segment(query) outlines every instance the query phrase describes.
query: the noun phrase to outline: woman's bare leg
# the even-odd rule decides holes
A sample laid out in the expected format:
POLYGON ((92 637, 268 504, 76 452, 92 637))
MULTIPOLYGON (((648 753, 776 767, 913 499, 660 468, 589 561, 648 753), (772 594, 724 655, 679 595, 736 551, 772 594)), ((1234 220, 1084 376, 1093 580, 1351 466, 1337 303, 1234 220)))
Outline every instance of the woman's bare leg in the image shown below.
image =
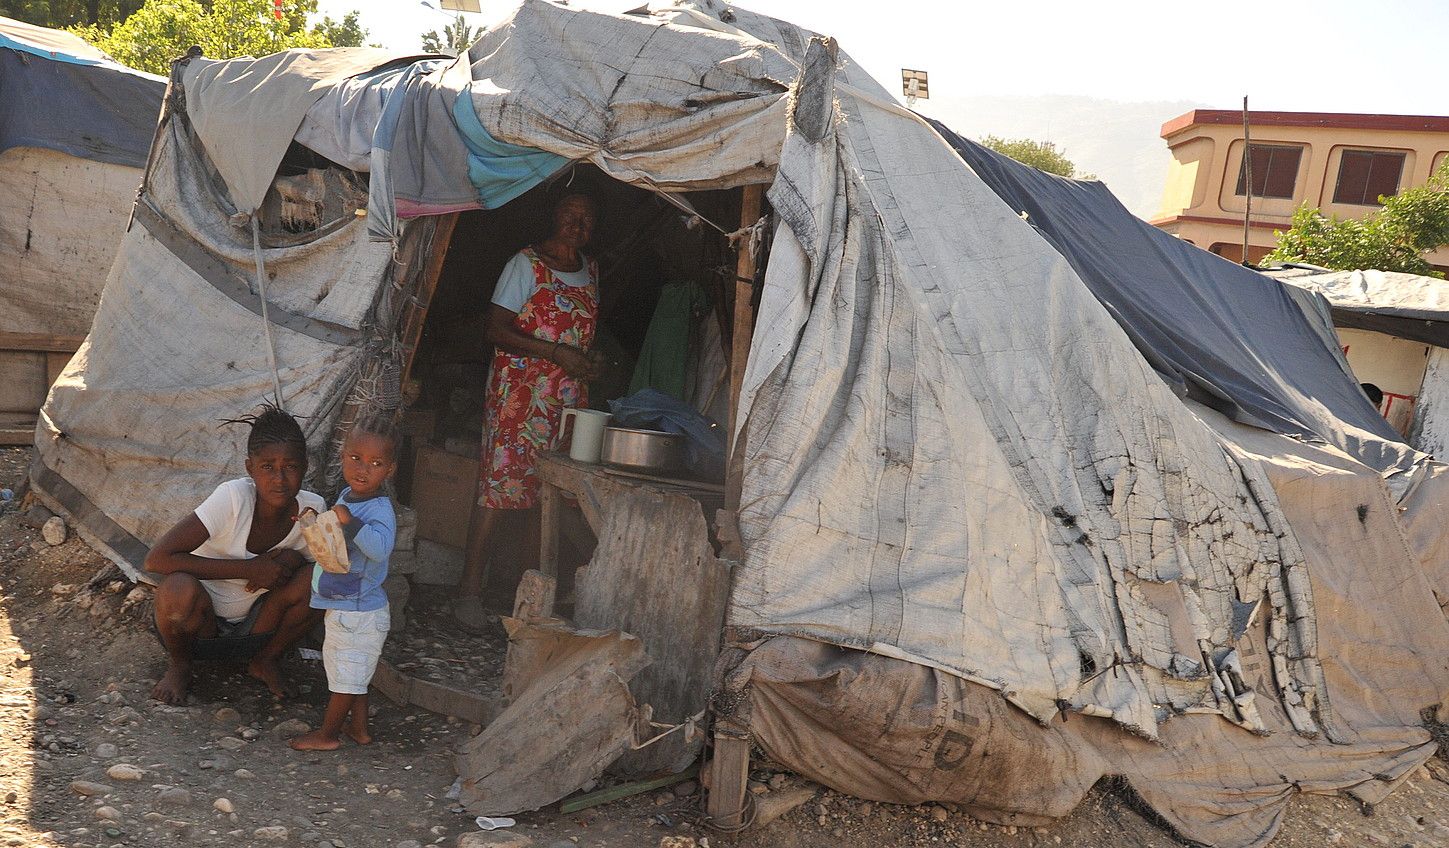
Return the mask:
POLYGON ((487 577, 490 543, 495 533, 503 511, 476 504, 471 514, 465 552, 464 569, 452 607, 455 621, 466 630, 479 631, 487 624, 488 617, 481 600, 482 587, 487 577))
POLYGON ((155 622, 167 654, 168 665, 164 675, 152 690, 150 697, 168 703, 180 705, 185 699, 192 677, 191 667, 194 643, 197 638, 209 638, 216 635, 217 625, 210 597, 197 579, 189 574, 173 573, 162 580, 156 589, 154 599, 155 622))

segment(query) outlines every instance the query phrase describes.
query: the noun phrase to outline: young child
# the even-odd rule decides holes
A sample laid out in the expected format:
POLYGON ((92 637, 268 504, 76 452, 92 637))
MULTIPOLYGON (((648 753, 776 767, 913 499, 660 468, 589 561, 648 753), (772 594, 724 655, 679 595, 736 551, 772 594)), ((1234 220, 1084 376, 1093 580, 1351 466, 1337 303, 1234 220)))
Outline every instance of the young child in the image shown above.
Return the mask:
POLYGON ((311 607, 326 610, 323 658, 330 694, 320 729, 293 738, 289 744, 296 750, 333 750, 339 747, 339 733, 344 732, 360 745, 372 742, 368 729, 368 688, 389 629, 388 599, 382 588, 396 536, 396 519, 391 501, 382 488, 395 469, 395 441, 392 434, 357 428, 347 437, 342 450, 342 472, 346 485, 333 509, 342 524, 350 565, 346 574, 324 572, 320 566, 313 567, 311 607))

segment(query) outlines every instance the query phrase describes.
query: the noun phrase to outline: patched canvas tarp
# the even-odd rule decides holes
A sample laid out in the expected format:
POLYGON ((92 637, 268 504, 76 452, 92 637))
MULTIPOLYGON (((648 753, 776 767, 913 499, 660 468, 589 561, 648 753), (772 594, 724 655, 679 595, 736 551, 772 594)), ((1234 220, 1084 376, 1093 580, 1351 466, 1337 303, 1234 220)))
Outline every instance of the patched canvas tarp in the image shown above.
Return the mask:
POLYGON ((1374 270, 1330 271, 1292 266, 1265 271, 1273 278, 1323 295, 1331 304, 1335 322, 1340 326, 1379 332, 1440 347, 1449 347, 1449 283, 1441 279, 1405 273, 1374 270))
POLYGON ((71 34, 0 18, 0 308, 0 332, 80 338, 90 326, 101 288, 127 220, 155 128, 165 84, 163 79, 126 68, 71 34))
MULTIPOLYGON (((726 683, 740 691, 738 719, 780 762, 862 797, 963 802, 987 817, 1036 821, 1066 813, 1099 774, 1127 774, 1137 791, 1187 837, 1226 846, 1259 845, 1271 835, 1290 793, 1348 788, 1372 800, 1433 751, 1420 717, 1449 691, 1449 632, 1425 575, 1436 500, 1413 501, 1415 539, 1409 539, 1381 475, 1336 447, 1234 422, 1179 397, 1070 260, 973 171, 930 125, 899 106, 855 64, 797 27, 710 1, 617 15, 529 0, 455 65, 423 74, 376 105, 397 115, 387 158, 388 207, 411 211, 458 202, 457 185, 436 186, 427 163, 469 161, 456 119, 465 104, 492 140, 594 164, 616 178, 654 189, 717 188, 767 181, 776 224, 741 405, 744 479, 739 524, 747 556, 735 570, 727 628, 739 647, 726 683)), ((237 225, 187 133, 174 126, 165 134, 140 223, 126 238, 89 341, 46 405, 34 478, 43 497, 79 515, 82 531, 130 544, 127 560, 240 465, 240 434, 213 424, 266 397, 271 381, 248 259, 249 229, 237 225), (145 309, 176 319, 135 326, 145 309)), ((319 458, 359 374, 396 338, 392 245, 368 243, 361 219, 307 243, 266 249, 285 403, 304 415, 319 458)), ((322 96, 305 118, 350 149, 364 135, 316 109, 379 115, 352 98, 322 96)), ((1419 458, 1394 475, 1411 498, 1440 467, 1419 458)), ((1253 383, 1266 408, 1308 410, 1312 398, 1277 397, 1269 379, 1253 383)), ((1279 361, 1272 337, 1234 340, 1239 357, 1279 361)), ((1313 379, 1340 396, 1351 378, 1335 363, 1313 379)), ((399 256, 432 218, 402 223, 399 256)), ((1316 333, 1298 310, 1282 311, 1297 338, 1316 333)), ((1313 415, 1346 430, 1330 397, 1313 415)), ((1173 315, 1160 315, 1162 339, 1173 339, 1173 315)))

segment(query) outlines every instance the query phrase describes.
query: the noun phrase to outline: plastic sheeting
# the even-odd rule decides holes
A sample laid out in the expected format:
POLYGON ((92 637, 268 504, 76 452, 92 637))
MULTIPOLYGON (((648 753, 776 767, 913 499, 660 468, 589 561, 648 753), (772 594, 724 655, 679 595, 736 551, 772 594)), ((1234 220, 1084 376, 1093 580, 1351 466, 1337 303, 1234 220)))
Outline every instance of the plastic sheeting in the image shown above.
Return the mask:
POLYGON ((1335 323, 1340 326, 1379 332, 1439 347, 1449 347, 1449 283, 1441 279, 1405 273, 1373 270, 1338 271, 1316 270, 1298 267, 1275 268, 1264 272, 1277 280, 1323 295, 1331 305, 1335 323))
POLYGON ((954 133, 938 122, 931 123, 991 189, 1041 233, 1117 320, 1144 357, 1180 391, 1243 422, 1282 433, 1329 442, 1383 472, 1408 471, 1417 459, 1353 382, 1344 379, 1338 359, 1283 287, 1259 273, 1179 240, 1133 216, 1102 183, 1064 179, 1014 161, 954 133))

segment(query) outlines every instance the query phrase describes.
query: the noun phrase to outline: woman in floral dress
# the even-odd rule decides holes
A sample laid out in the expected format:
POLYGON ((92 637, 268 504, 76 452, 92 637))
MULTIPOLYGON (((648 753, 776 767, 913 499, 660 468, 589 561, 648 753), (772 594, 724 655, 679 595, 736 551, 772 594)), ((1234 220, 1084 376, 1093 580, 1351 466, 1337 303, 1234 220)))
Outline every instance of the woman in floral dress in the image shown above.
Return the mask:
POLYGON ((495 348, 489 379, 480 468, 479 496, 471 515, 463 576, 452 604, 454 617, 463 628, 477 631, 488 619, 480 599, 489 542, 504 511, 533 509, 540 489, 534 468, 537 452, 555 447, 563 408, 587 406, 586 381, 597 375, 602 357, 590 351, 598 313, 597 268, 581 251, 591 238, 596 208, 587 195, 571 194, 561 198, 554 209, 552 232, 546 239, 517 253, 505 267, 495 290, 487 322, 486 338, 495 348))

